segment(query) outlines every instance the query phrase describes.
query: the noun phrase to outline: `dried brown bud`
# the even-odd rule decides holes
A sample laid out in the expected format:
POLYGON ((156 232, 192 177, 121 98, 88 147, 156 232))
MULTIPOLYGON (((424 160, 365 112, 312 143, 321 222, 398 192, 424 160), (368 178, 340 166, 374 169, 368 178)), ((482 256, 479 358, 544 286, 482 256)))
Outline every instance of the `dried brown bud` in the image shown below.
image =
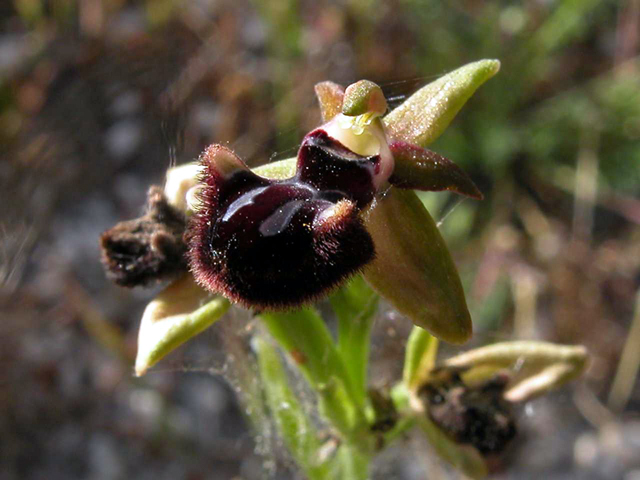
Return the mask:
POLYGON ((127 287, 143 286, 175 278, 187 271, 186 251, 187 247, 183 239, 186 223, 184 215, 168 204, 161 187, 153 186, 148 193, 147 213, 140 218, 119 223, 101 235, 102 262, 110 279, 119 285, 127 287))
POLYGON ((516 433, 516 428, 511 409, 511 404, 504 399, 504 391, 508 382, 508 376, 498 375, 479 385, 471 386, 466 385, 455 370, 444 370, 434 374, 429 382, 423 385, 417 392, 418 397, 423 402, 425 410, 433 422, 456 442, 462 444, 472 444, 482 455, 501 453, 516 433))

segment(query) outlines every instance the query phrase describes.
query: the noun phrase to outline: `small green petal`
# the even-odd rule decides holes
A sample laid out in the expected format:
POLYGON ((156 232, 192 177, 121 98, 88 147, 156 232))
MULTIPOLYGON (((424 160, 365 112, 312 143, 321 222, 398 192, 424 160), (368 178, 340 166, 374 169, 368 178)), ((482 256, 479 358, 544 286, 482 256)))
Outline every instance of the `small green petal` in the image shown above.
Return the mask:
POLYGON ((138 350, 135 365, 136 376, 141 376, 162 358, 180 345, 204 330, 221 318, 230 306, 229 301, 222 297, 213 297, 207 292, 195 283, 191 275, 186 275, 170 285, 148 304, 143 314, 138 337, 138 350))
POLYGON ((497 73, 501 63, 497 60, 482 60, 464 66, 423 87, 385 117, 384 122, 393 141, 403 141, 419 145, 424 147, 433 142, 446 128, 458 112, 479 86, 497 73))
POLYGON ((468 340, 472 333, 472 326, 461 283, 451 256, 435 223, 414 192, 391 187, 369 210, 365 216, 365 224, 373 239, 376 250, 376 259, 364 269, 365 279, 399 311, 407 316, 418 326, 424 328, 437 337, 448 342, 459 344, 468 340))
POLYGON ((389 182, 400 188, 428 191, 450 191, 479 200, 483 198, 482 194, 467 174, 453 162, 434 152, 421 147, 403 142, 394 142, 389 146, 395 161, 395 168, 389 182))
POLYGON ((509 383, 509 388, 505 393, 505 398, 513 402, 522 402, 561 386, 579 376, 584 370, 588 357, 586 349, 581 346, 568 346, 536 341, 515 341, 495 344, 472 350, 448 359, 442 366, 467 369, 462 376, 466 383, 482 383, 501 370, 511 370, 513 377, 509 383))
POLYGON ((330 120, 341 112, 342 108, 344 93, 344 88, 340 85, 330 81, 325 81, 315 85, 315 92, 320 106, 322 119, 323 123, 330 120))
POLYGON ((372 113, 378 115, 383 115, 387 109, 387 103, 383 93, 378 85, 368 80, 361 80, 353 84, 346 89, 342 106, 342 113, 347 116, 357 116, 372 113))

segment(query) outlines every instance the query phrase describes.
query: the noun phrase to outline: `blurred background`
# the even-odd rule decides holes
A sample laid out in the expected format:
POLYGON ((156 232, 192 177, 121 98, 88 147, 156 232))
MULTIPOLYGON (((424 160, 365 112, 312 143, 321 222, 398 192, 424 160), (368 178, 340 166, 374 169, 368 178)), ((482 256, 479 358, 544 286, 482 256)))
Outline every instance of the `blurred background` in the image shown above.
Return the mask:
MULTIPOLYGON (((107 283, 99 261, 98 236, 115 223, 141 214, 149 185, 162 183, 168 166, 191 161, 211 142, 227 144, 252 166, 294 155, 302 135, 320 122, 312 86, 323 79, 348 84, 364 77, 381 84, 392 107, 427 82, 472 60, 498 57, 503 70, 478 91, 441 138, 430 147, 464 167, 487 197, 480 203, 443 194, 422 196, 448 241, 463 278, 475 326, 474 346, 505 339, 539 339, 587 346, 593 358, 585 379, 518 411, 520 436, 497 466, 496 478, 640 479, 640 386, 636 380, 640 358, 640 308, 636 304, 640 275, 640 0, 421 1, 417 0, 272 1, 226 0, 3 0, 0 5, 0 479, 231 479, 294 478, 276 440, 263 429, 256 445, 233 388, 223 378, 233 347, 223 340, 246 334, 246 318, 222 322, 171 356, 143 379, 132 377, 138 320, 154 290, 126 290, 107 283)), ((431 461, 424 444, 411 439, 377 461, 376 478, 457 478, 431 461)), ((376 324, 375 381, 397 375, 408 322, 384 307, 376 324)))

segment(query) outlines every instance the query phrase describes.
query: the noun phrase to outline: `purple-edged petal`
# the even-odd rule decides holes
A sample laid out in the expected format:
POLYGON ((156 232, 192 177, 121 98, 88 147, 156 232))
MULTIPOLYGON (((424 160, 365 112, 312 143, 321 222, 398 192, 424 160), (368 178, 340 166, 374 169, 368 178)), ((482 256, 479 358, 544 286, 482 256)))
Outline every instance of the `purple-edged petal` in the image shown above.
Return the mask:
POLYGON ((399 141, 390 144, 390 149, 395 159, 395 168, 389 182, 400 188, 428 191, 450 191, 476 199, 481 200, 483 196, 471 179, 463 170, 450 160, 430 150, 404 142, 399 141))
POLYGON ((314 89, 320 106, 321 114, 323 123, 329 121, 341 112, 345 90, 342 86, 330 81, 325 81, 315 85, 314 89))
POLYGON ((366 280, 399 311, 407 316, 417 325, 428 330, 435 336, 450 343, 460 344, 469 339, 472 332, 472 326, 461 283, 451 256, 435 223, 413 191, 391 187, 365 215, 365 224, 374 242, 377 257, 363 270, 366 280))

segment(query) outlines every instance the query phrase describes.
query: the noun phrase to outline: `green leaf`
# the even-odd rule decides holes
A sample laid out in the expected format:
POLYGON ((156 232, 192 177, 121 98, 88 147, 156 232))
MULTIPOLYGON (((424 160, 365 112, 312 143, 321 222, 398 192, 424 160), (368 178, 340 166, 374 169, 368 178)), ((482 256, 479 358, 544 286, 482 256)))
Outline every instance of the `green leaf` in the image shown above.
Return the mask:
POLYGON ((321 446, 314 424, 305 412, 296 396, 290 388, 287 374, 283 366, 277 351, 270 343, 258 334, 252 339, 252 345, 256 354, 264 392, 267 404, 271 412, 279 433, 296 462, 301 466, 308 478, 321 480, 327 478, 329 468, 327 463, 318 458, 321 446))
POLYGON ((461 108, 476 90, 482 84, 498 72, 500 65, 499 60, 482 60, 464 66, 423 87, 385 117, 384 121, 392 141, 403 141, 424 147, 433 142, 447 127, 461 108))
POLYGON ((344 88, 340 85, 330 81, 325 81, 315 85, 315 91, 320 107, 322 119, 323 123, 327 122, 341 112, 342 108, 344 93, 344 88))
POLYGON ((435 336, 448 342, 459 344, 465 342, 472 335, 472 325, 460 279, 450 254, 435 223, 414 192, 391 187, 365 214, 365 224, 374 241, 377 256, 364 270, 365 279, 400 312, 406 315, 418 326, 426 329, 435 336))
POLYGON ((366 398, 367 384, 367 371, 370 346, 370 334, 378 304, 378 296, 364 280, 362 276, 358 275, 347 284, 335 292, 329 299, 338 319, 338 350, 343 360, 352 381, 359 405, 364 407, 366 398))
POLYGON ((394 172, 388 181, 399 188, 429 191, 450 191, 479 200, 483 198, 482 194, 466 173, 452 161, 434 152, 415 145, 402 142, 395 142, 389 145, 395 161, 394 172))
POLYGON ((435 364, 438 348, 438 340, 422 328, 414 326, 407 341, 404 364, 403 375, 403 381, 407 389, 411 390, 419 385, 433 368, 435 364))
POLYGON ((213 297, 194 282, 193 278, 189 273, 170 285, 148 304, 143 314, 138 337, 138 350, 135 365, 135 370, 137 377, 142 375, 162 358, 183 343, 200 333, 221 318, 230 306, 230 302, 222 297, 213 297))
POLYGON ((512 375, 504 398, 514 402, 520 402, 528 400, 560 386, 580 375, 586 366, 588 356, 585 348, 581 346, 568 346, 536 341, 514 341, 494 344, 469 351, 448 359, 443 363, 444 367, 465 369, 462 378, 467 384, 482 383, 501 370, 510 370, 512 375))

